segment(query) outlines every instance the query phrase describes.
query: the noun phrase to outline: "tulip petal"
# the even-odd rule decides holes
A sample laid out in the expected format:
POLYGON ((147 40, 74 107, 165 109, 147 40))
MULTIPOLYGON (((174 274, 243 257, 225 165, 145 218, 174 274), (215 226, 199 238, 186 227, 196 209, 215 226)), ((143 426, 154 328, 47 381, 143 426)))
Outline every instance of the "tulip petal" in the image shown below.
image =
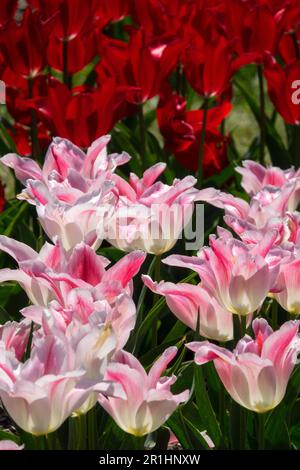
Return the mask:
POLYGON ((15 154, 10 153, 12 154, 8 154, 1 158, 1 162, 5 165, 13 169, 14 169, 17 178, 24 184, 25 184, 28 179, 32 179, 42 181, 43 179, 41 170, 39 166, 33 159, 29 158, 22 157, 22 158, 15 154))

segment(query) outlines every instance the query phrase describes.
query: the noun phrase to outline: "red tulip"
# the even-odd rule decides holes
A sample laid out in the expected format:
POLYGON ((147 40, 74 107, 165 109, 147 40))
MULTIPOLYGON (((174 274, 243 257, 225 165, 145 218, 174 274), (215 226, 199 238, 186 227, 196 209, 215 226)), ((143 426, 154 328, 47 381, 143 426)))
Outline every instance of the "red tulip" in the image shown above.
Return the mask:
MULTIPOLYGON (((28 157, 32 155, 30 128, 17 124, 15 124, 12 128, 8 129, 9 134, 10 134, 14 141, 16 146, 17 153, 24 157, 28 157)), ((39 148, 44 151, 48 146, 50 142, 50 136, 45 127, 42 123, 39 122, 37 132, 38 130, 38 134, 39 148)))
MULTIPOLYGON (((97 53, 95 37, 93 30, 92 32, 77 36, 72 40, 68 42, 67 69, 69 74, 73 74, 81 70, 89 63, 90 63, 97 53)), ((64 62, 63 43, 59 38, 54 35, 51 35, 49 41, 47 52, 47 56, 48 64, 53 68, 60 71, 64 71, 64 62)))
POLYGON ((243 52, 248 53, 256 54, 261 57, 267 52, 273 52, 274 50, 276 35, 276 23, 274 17, 268 8, 261 7, 257 7, 250 10, 244 21, 244 29, 242 39, 243 52))
POLYGON ((17 6, 18 0, 1 0, 0 5, 0 27, 6 24, 9 20, 13 18, 17 6))
POLYGON ((42 16, 43 20, 47 19, 53 16, 59 9, 62 2, 62 0, 52 0, 48 1, 42 0, 27 0, 28 5, 32 7, 34 11, 35 10, 38 10, 42 16))
POLYGON ((233 71, 232 65, 233 61, 232 51, 229 42, 224 38, 220 36, 215 41, 207 42, 205 37, 193 33, 189 39, 189 44, 184 55, 183 62, 186 76, 192 86, 200 95, 208 97, 219 96, 230 86, 230 81, 233 71))
POLYGON ((103 0, 99 1, 95 0, 52 0, 48 1, 42 0, 27 0, 33 9, 40 11, 44 19, 51 17, 54 13, 59 12, 60 19, 59 22, 60 38, 64 37, 70 39, 75 35, 85 30, 93 20, 97 22, 98 27, 102 28, 112 21, 117 21, 129 14, 131 0, 103 0))
POLYGON ((96 68, 97 75, 97 79, 100 84, 108 78, 106 77, 115 77, 119 82, 123 82, 123 75, 126 64, 128 60, 128 43, 117 39, 112 39, 101 33, 100 32, 99 39, 99 54, 101 58, 99 63, 96 68))
POLYGON ((58 13, 55 18, 55 22, 52 33, 58 37, 61 41, 70 41, 80 34, 89 31, 92 27, 95 21, 98 4, 97 0, 64 0, 60 2, 58 13))
MULTIPOLYGON (((173 153, 181 165, 188 170, 197 171, 198 167, 200 146, 200 139, 203 122, 203 110, 186 111, 186 101, 181 97, 175 94, 164 93, 161 99, 158 108, 157 114, 159 127, 161 132, 165 139, 166 148, 173 153)), ((227 153, 227 146, 228 138, 220 134, 217 128, 230 111, 231 105, 227 102, 222 105, 208 111, 204 156, 204 172, 205 178, 221 171, 228 164, 227 153)))
POLYGON ((124 110, 125 97, 128 90, 118 88, 113 78, 106 80, 100 88, 96 89, 90 89, 86 87, 77 88, 70 90, 56 79, 51 78, 48 89, 48 94, 47 98, 35 101, 35 108, 43 121, 52 134, 69 139, 77 145, 84 148, 89 146, 91 142, 101 135, 103 135, 110 131, 118 120, 123 117, 124 110))
POLYGON ((265 5, 255 4, 251 1, 237 0, 231 0, 226 3, 226 7, 224 19, 224 31, 228 39, 233 40, 235 53, 238 55, 235 65, 237 68, 251 62, 262 63, 265 53, 273 53, 275 49, 277 28, 275 18, 270 9, 265 5))
POLYGON ((197 2, 197 0, 185 0, 184 2, 181 0, 133 0, 131 4, 131 12, 135 23, 141 25, 148 35, 153 38, 159 36, 164 35, 168 32, 178 36, 183 34, 183 25, 186 25, 188 19, 193 11, 193 9, 197 2))
POLYGON ((108 24, 108 23, 117 21, 122 19, 130 13, 130 8, 133 0, 102 0, 98 8, 97 13, 98 20, 97 22, 99 27, 102 28, 108 24))
POLYGON ((46 49, 48 37, 50 31, 51 21, 46 22, 42 22, 38 12, 32 13, 28 7, 25 12, 21 23, 19 24, 12 20, 6 25, 0 36, 0 47, 6 62, 11 70, 25 78, 34 77, 42 71, 46 64, 46 49))
POLYGON ((300 61, 295 61, 289 64, 284 69, 274 61, 266 65, 265 72, 265 76, 267 80, 269 96, 278 112, 280 113, 286 122, 293 125, 300 125, 300 94, 299 90, 300 70, 300 61))
POLYGON ((299 2, 294 1, 286 5, 287 6, 280 11, 276 15, 278 34, 278 52, 281 57, 287 64, 292 61, 296 59, 300 60, 300 7, 299 2))
POLYGON ((130 40, 128 44, 121 41, 108 39, 102 36, 100 48, 100 53, 102 60, 97 68, 98 76, 98 80, 100 83, 104 80, 106 76, 115 76, 119 85, 130 87, 137 90, 132 97, 134 103, 142 103, 146 101, 159 93, 164 82, 175 67, 178 61, 182 43, 172 37, 157 38, 154 42, 148 42, 145 34, 143 30, 139 29, 130 28, 130 40))
POLYGON ((293 34, 289 33, 286 33, 282 35, 278 42, 278 54, 284 62, 285 64, 289 64, 291 62, 295 60, 300 60, 300 30, 299 30, 293 34))
POLYGON ((281 34, 285 32, 290 33, 296 31, 300 28, 300 6, 298 0, 290 0, 284 2, 284 5, 281 10, 277 12, 276 16, 276 20, 278 25, 278 29, 281 34))
POLYGON ((28 81, 7 70, 2 76, 2 78, 6 84, 6 103, 9 114, 19 123, 30 126, 32 120, 31 111, 32 107, 31 100, 36 99, 47 94, 47 77, 43 75, 37 77, 33 80, 31 92, 29 97, 28 81), (13 82, 13 85, 9 84, 13 82))

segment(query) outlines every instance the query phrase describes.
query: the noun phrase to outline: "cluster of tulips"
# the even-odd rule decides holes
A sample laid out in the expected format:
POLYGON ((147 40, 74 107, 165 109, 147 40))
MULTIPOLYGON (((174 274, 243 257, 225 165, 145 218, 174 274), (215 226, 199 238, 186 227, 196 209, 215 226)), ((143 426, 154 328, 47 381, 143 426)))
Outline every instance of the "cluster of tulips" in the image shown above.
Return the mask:
MULTIPOLYGON (((22 321, 8 321, 0 327, 0 397, 4 408, 27 445, 55 447, 59 445, 58 429, 69 419, 71 448, 99 448, 93 433, 99 423, 92 414, 103 408, 121 429, 134 437, 139 444, 146 445, 145 437, 167 425, 184 446, 178 430, 172 421, 172 414, 197 396, 197 408, 204 427, 197 435, 200 444, 211 449, 235 445, 227 440, 224 420, 233 419, 235 406, 240 417, 240 446, 247 448, 247 409, 258 415, 260 449, 264 446, 265 416, 282 402, 300 350, 297 316, 300 312, 299 265, 300 214, 296 210, 300 200, 300 174, 292 168, 285 171, 275 167, 266 168, 252 161, 246 161, 237 170, 242 176, 242 186, 250 197, 250 202, 212 188, 195 189, 196 179, 191 176, 173 182, 171 186, 157 180, 166 166, 159 163, 146 170, 142 178, 131 174, 128 182, 114 171, 131 157, 126 154, 107 154, 108 135, 96 140, 85 153, 68 140, 55 138, 50 145, 42 168, 32 159, 8 153, 1 162, 13 169, 17 178, 25 187, 18 197, 35 207, 39 221, 49 239, 38 252, 24 244, 1 234, 0 249, 16 260, 18 268, 0 270, 0 282, 16 281, 26 293, 30 304, 21 310, 22 321), (165 297, 168 308, 188 329, 194 341, 186 341, 186 334, 181 337, 179 362, 172 362, 178 350, 174 344, 162 348, 150 367, 145 368, 136 356, 129 336, 141 326, 133 296, 133 277, 137 275, 148 254, 153 254, 158 268, 163 254, 173 248, 183 228, 191 219, 196 201, 208 203, 225 211, 224 221, 228 228, 217 227, 217 235, 210 235, 209 247, 204 247, 194 256, 172 254, 162 260, 165 266, 190 268, 201 278, 199 283, 182 282, 177 284, 142 275, 143 284, 154 293, 154 313, 159 317, 156 306, 161 304, 160 296, 165 297), (223 398, 226 390, 232 399, 230 411, 226 404, 212 415, 218 424, 218 432, 223 436, 220 442, 207 410, 207 387, 201 372, 203 364, 213 360, 223 398), (110 267, 110 260, 97 253, 103 239, 127 253, 110 267), (193 359, 191 351, 195 354, 195 381, 189 389, 180 387, 180 376, 193 359), (164 233, 168 211, 176 215, 167 219, 172 239, 164 233), (282 322, 277 315, 277 305, 286 311, 282 322), (153 224, 157 228, 153 239, 150 228, 153 224), (88 431, 83 425, 87 415, 89 419, 88 431), (151 211, 155 204, 164 209, 151 211), (269 320, 270 303, 273 316, 269 320), (174 372, 179 370, 178 381, 174 372)), ((10 443, 6 440, 0 443, 1 448, 24 448, 15 440, 10 443)), ((156 317, 156 337, 159 324, 156 317)))

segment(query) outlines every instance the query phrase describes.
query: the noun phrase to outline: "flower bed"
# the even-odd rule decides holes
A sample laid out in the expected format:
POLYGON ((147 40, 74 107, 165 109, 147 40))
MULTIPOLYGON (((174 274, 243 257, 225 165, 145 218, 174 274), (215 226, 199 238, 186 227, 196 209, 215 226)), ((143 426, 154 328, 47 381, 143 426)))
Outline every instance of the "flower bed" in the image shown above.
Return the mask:
POLYGON ((122 0, 97 2, 93 0, 27 1, 26 6, 16 1, 1 1, 0 14, 1 185, 0 190, 0 450, 138 450, 142 449, 227 450, 299 449, 300 340, 299 335, 300 145, 300 8, 297 0, 207 0, 122 0))

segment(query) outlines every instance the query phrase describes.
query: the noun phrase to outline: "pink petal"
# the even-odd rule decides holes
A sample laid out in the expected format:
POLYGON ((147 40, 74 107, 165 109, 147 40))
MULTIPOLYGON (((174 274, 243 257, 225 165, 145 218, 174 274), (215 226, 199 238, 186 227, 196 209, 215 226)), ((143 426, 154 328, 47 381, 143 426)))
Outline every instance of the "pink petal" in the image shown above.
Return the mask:
POLYGON ((35 259, 38 255, 38 253, 26 244, 20 242, 0 234, 0 250, 4 251, 15 259, 18 263, 26 260, 35 259))
POLYGON ((37 163, 33 160, 29 158, 21 157, 15 154, 8 154, 0 159, 3 164, 13 169, 14 169, 17 178, 24 184, 25 184, 28 179, 43 181, 42 172, 40 168, 37 163))
POLYGON ((133 277, 139 272, 140 268, 144 261, 146 257, 146 253, 142 251, 135 251, 126 255, 113 266, 107 270, 102 279, 103 282, 106 282, 115 280, 120 281, 123 287, 126 287, 133 277))
POLYGON ((99 258, 93 249, 83 243, 78 244, 80 245, 75 246, 69 259, 67 265, 67 271, 70 275, 76 279, 80 279, 93 286, 95 286, 100 283, 105 271, 101 258, 99 258))
POLYGON ((176 355, 177 353, 177 347, 168 347, 164 352, 155 362, 151 368, 148 374, 148 384, 149 388, 155 388, 157 383, 160 378, 162 374, 166 369, 168 365, 176 355))

